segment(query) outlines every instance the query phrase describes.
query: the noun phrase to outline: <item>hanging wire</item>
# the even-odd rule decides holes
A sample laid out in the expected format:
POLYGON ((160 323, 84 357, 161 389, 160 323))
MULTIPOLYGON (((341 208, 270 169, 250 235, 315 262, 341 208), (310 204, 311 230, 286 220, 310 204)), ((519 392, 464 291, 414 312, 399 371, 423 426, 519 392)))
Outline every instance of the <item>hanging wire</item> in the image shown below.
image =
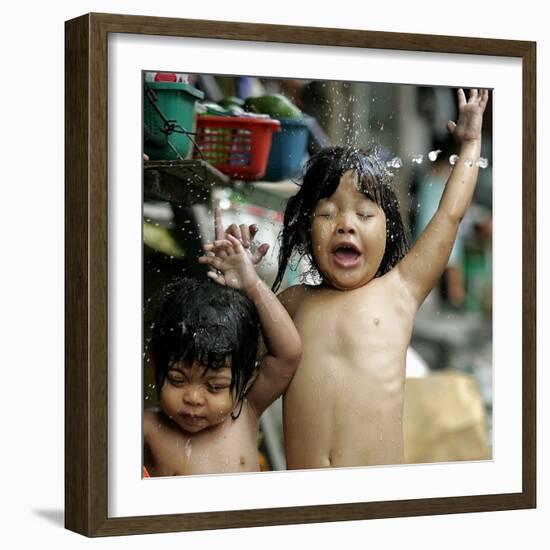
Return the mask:
MULTIPOLYGON (((160 131, 168 136, 174 133, 181 133, 186 135, 193 145, 194 149, 196 149, 202 160, 206 162, 206 160, 202 152, 193 137, 197 133, 189 132, 174 119, 168 119, 157 105, 157 100, 155 92, 145 83, 145 95, 158 115, 164 123, 164 128, 159 127, 160 131)), ((183 160, 183 158, 168 139, 168 144, 181 160, 183 160)))

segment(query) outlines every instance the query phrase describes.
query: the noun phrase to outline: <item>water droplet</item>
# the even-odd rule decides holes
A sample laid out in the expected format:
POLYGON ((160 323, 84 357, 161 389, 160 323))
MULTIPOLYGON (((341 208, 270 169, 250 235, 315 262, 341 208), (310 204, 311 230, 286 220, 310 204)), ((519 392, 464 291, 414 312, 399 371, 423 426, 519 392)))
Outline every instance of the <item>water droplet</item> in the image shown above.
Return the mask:
POLYGON ((489 163, 487 158, 480 157, 476 162, 476 166, 483 169, 487 168, 489 163))
POLYGON ((185 444, 184 451, 186 455, 188 458, 190 457, 192 452, 192 448, 191 439, 188 439, 185 444))
POLYGON ((378 325, 380 321, 379 318, 374 318, 374 324, 378 325))
POLYGON ((401 168, 403 163, 402 164, 402 160, 398 157, 395 157, 386 163, 388 167, 395 168, 401 168))
POLYGON ((438 156, 441 152, 441 150, 433 150, 428 153, 428 157, 431 162, 434 162, 437 158, 438 156))
POLYGON ((455 165, 459 158, 459 156, 455 154, 454 154, 449 157, 449 164, 454 165, 455 165))
POLYGON ((473 161, 469 159, 465 161, 465 165, 468 167, 472 167, 473 165, 473 161))
POLYGON ((421 154, 415 154, 417 155, 412 155, 412 157, 411 158, 413 163, 417 164, 421 164, 423 161, 423 155, 421 154))

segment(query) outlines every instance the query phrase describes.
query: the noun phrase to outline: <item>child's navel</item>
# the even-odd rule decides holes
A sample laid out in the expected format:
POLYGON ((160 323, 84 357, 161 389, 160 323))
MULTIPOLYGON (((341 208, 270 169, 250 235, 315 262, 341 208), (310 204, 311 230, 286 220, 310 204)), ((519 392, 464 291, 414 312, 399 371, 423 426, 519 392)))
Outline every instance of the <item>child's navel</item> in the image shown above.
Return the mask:
POLYGON ((379 325, 380 323, 380 319, 377 317, 376 316, 373 320, 373 321, 375 325, 379 325))

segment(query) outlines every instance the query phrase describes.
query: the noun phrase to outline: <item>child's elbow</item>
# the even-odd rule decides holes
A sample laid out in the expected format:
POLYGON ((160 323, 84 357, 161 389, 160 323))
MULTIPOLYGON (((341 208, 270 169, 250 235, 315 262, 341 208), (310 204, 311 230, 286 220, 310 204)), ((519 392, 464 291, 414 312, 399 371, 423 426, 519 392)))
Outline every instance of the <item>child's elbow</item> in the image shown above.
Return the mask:
POLYGON ((286 368, 294 372, 298 366, 300 362, 302 354, 302 346, 299 337, 292 342, 290 342, 285 352, 284 360, 286 368))

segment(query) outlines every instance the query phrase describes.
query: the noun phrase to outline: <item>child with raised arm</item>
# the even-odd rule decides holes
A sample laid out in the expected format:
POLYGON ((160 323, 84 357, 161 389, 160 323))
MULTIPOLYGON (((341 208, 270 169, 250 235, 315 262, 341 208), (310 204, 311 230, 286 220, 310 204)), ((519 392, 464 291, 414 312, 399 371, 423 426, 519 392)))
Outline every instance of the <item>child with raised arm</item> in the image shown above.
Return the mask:
MULTIPOLYGON (((323 150, 309 160, 300 190, 288 202, 285 213, 275 290, 280 284, 292 252, 297 251, 308 256, 322 279, 321 285, 297 285, 284 290, 279 297, 293 319, 302 340, 303 352, 297 371, 284 396, 283 416, 287 466, 292 469, 353 466, 402 463, 404 459, 403 438, 403 413, 406 351, 410 340, 417 310, 444 271, 461 220, 472 198, 477 178, 483 113, 488 99, 488 91, 471 90, 468 101, 463 90, 458 90, 458 123, 449 122, 448 129, 459 145, 459 159, 453 167, 437 211, 410 251, 399 211, 398 202, 385 166, 372 155, 351 147, 332 147, 323 150)), ((233 226, 226 231, 249 244, 250 228, 243 240, 243 230, 233 226)))
POLYGON ((285 391, 295 371, 301 352, 300 338, 287 312, 271 291, 258 277, 254 267, 241 245, 230 238, 207 247, 216 256, 199 258, 200 262, 211 264, 217 271, 210 275, 217 281, 184 279, 165 288, 161 310, 153 329, 151 348, 161 409, 144 411, 144 473, 146 477, 235 472, 259 471, 257 444, 258 421, 264 409, 285 391), (260 329, 266 350, 256 367, 260 329))

